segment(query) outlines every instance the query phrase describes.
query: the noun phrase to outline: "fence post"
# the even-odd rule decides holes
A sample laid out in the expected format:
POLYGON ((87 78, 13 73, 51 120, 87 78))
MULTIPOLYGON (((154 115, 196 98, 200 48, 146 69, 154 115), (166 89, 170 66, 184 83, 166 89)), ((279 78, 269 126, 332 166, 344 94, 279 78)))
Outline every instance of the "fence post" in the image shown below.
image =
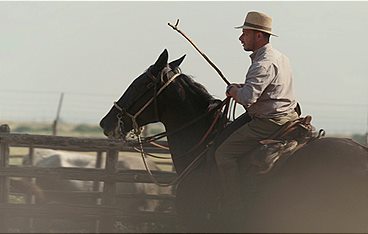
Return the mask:
MULTIPOLYGON (((7 204, 8 202, 9 190, 9 178, 6 176, 0 176, 0 204, 7 204)), ((8 167, 9 163, 9 145, 5 142, 0 142, 0 169, 8 167)), ((7 228, 8 221, 7 216, 2 212, 0 212, 0 232, 3 233, 8 232, 8 226, 7 228)), ((0 126, 0 132, 3 133, 10 133, 10 127, 5 124, 0 126)))
MULTIPOLYGON (((98 169, 102 168, 102 156, 103 152, 102 151, 98 151, 96 155, 96 159, 95 168, 99 168, 98 169)), ((100 181, 94 181, 93 186, 93 191, 100 191, 100 181)))
MULTIPOLYGON (((34 149, 33 147, 29 147, 28 155, 29 157, 28 165, 24 165, 22 162, 22 166, 34 166, 34 149)), ((27 191, 25 198, 25 202, 26 204, 30 204, 35 203, 35 198, 32 192, 31 191, 27 191)), ((27 219, 27 225, 28 229, 23 232, 32 232, 33 228, 34 221, 33 217, 31 217, 27 219)), ((36 182, 35 178, 31 178, 33 177, 29 178, 22 178, 26 181, 31 184, 36 182)))
MULTIPOLYGON (((111 181, 110 180, 104 182, 102 198, 102 204, 106 206, 109 206, 114 207, 116 198, 116 183, 115 181, 111 181)), ((105 166, 106 174, 110 175, 116 172, 117 170, 118 155, 119 151, 117 150, 108 150, 106 156, 106 162, 105 166)), ((114 228, 115 218, 115 216, 111 214, 106 214, 101 218, 100 227, 100 232, 105 233, 112 233, 114 228)))
POLYGON ((52 125, 52 129, 53 133, 52 131, 53 136, 56 136, 57 134, 57 127, 60 115, 60 113, 61 109, 64 96, 64 93, 61 93, 58 106, 56 117, 52 125))
MULTIPOLYGON (((21 165, 24 166, 33 166, 34 164, 34 149, 33 147, 29 147, 28 155, 29 157, 28 165, 21 165)), ((32 202, 33 194, 29 191, 30 192, 27 192, 25 200, 26 200, 26 204, 32 204, 32 202)), ((26 180, 30 183, 34 182, 34 179, 32 178, 23 178, 26 180)))

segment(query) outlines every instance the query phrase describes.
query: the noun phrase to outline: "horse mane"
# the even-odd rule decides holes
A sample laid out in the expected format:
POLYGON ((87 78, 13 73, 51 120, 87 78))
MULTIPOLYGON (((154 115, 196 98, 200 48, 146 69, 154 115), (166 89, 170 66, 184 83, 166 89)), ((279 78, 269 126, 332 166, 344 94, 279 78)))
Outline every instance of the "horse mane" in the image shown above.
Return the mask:
POLYGON ((207 90, 203 85, 195 81, 192 76, 186 75, 187 74, 183 74, 179 77, 181 78, 180 80, 182 81, 179 89, 183 89, 178 91, 185 94, 185 89, 199 97, 204 100, 208 102, 215 100, 215 99, 207 90))

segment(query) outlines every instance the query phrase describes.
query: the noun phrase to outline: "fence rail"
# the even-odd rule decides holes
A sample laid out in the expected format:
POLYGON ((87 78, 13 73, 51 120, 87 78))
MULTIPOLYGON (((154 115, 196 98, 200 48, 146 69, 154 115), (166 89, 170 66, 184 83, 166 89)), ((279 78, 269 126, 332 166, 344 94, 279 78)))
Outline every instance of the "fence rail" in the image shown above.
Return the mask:
POLYGON ((81 218, 81 219, 88 218, 100 218, 108 214, 120 218, 131 220, 161 221, 165 219, 175 220, 175 214, 166 213, 158 212, 152 212, 148 211, 144 212, 131 213, 127 214, 124 210, 119 209, 115 207, 107 206, 92 206, 70 205, 49 204, 45 205, 26 204, 0 204, 1 211, 10 215, 20 217, 54 218, 58 217, 63 218, 67 216, 74 219, 81 218))
MULTIPOLYGON (((17 177, 33 177, 37 178, 44 177, 61 179, 78 180, 92 181, 115 182, 145 183, 152 183, 152 180, 145 170, 123 170, 114 172, 106 173, 106 169, 82 168, 49 168, 27 167, 9 166, 11 167, 3 168, 0 171, 0 176, 17 177)), ((160 183, 167 183, 175 179, 176 175, 172 172, 156 171, 151 172, 160 183)))
MULTIPOLYGON (((90 138, 72 137, 58 136, 40 135, 36 135, 13 133, 0 133, 0 141, 14 147, 29 147, 62 150, 76 151, 83 152, 106 151, 110 150, 134 152, 135 151, 132 146, 119 140, 100 138, 90 138)), ((168 153, 168 151, 164 149, 156 147, 153 147, 147 144, 143 145, 149 152, 156 153, 168 153)))
MULTIPOLYGON (((37 218, 42 217, 47 218, 58 217, 79 218, 94 217, 99 223, 96 227, 96 232, 113 232, 113 228, 114 220, 121 218, 128 219, 159 221, 165 220, 170 222, 175 219, 175 213, 139 212, 127 214, 115 206, 116 199, 125 198, 138 198, 162 200, 175 200, 175 195, 155 195, 145 194, 141 195, 133 194, 116 194, 116 183, 122 182, 131 183, 153 183, 146 171, 142 170, 119 170, 117 167, 119 152, 135 152, 133 147, 118 140, 91 138, 23 134, 12 134, 7 124, 0 126, 0 207, 1 211, 0 218, 0 232, 8 232, 7 222, 11 216, 37 218), (9 182, 10 177, 31 178, 44 178, 59 179, 92 181, 103 184, 103 191, 76 192, 54 191, 43 191, 46 195, 56 193, 60 195, 75 196, 86 198, 91 197, 95 199, 100 198, 102 204, 88 205, 83 206, 72 204, 68 205, 46 204, 9 204, 9 197, 10 193, 9 182), (72 151, 83 152, 96 152, 97 161, 96 168, 68 168, 64 167, 54 168, 44 168, 28 166, 19 166, 9 165, 9 151, 10 147, 25 147, 29 149, 30 156, 33 156, 34 149, 37 148, 72 151), (102 154, 105 153, 105 168, 100 168, 102 164, 102 154)), ((168 183, 176 178, 176 173, 165 171, 151 171, 159 183, 168 183)), ((168 154, 168 151, 163 149, 145 145, 146 152, 155 153, 164 153, 168 154)))

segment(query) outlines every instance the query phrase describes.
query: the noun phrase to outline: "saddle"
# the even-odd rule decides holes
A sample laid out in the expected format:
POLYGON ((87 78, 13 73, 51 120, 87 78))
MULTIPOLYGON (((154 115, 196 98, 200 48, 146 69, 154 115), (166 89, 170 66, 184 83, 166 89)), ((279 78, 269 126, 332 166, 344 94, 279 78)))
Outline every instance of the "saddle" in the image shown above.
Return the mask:
POLYGON ((325 135, 324 130, 321 130, 317 133, 314 126, 311 125, 312 116, 308 116, 297 119, 296 120, 287 122, 283 127, 268 138, 260 141, 261 147, 259 147, 252 152, 250 157, 252 165, 258 168, 258 174, 265 174, 269 172, 273 168, 275 164, 281 157, 285 159, 304 146, 308 143, 325 135))

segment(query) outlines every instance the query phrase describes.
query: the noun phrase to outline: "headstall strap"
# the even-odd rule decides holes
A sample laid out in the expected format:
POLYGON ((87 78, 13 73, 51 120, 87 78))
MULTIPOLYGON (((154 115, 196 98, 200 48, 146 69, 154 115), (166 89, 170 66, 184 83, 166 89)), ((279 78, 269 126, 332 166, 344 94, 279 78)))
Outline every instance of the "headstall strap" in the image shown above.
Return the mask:
MULTIPOLYGON (((163 83, 164 77, 165 76, 170 72, 174 74, 160 87, 159 91, 155 90, 155 95, 145 103, 143 107, 133 115, 129 113, 128 113, 126 109, 118 105, 117 102, 114 102, 114 107, 118 109, 120 111, 121 117, 117 116, 118 118, 118 122, 121 128, 122 123, 121 119, 123 115, 125 115, 131 118, 133 127, 134 133, 136 136, 140 135, 141 131, 136 120, 136 119, 152 102, 156 100, 157 97, 166 87, 178 77, 181 73, 180 69, 176 69, 172 70, 169 66, 166 66, 160 73, 160 79, 163 83)), ((146 73, 154 83, 158 81, 157 77, 153 76, 149 68, 146 72, 146 73)))
POLYGON ((150 69, 149 68, 146 72, 147 76, 152 80, 152 82, 156 83, 157 82, 157 78, 152 74, 150 69))
POLYGON ((125 109, 125 108, 120 107, 117 103, 118 102, 114 102, 114 107, 118 109, 121 112, 117 114, 118 123, 119 127, 121 132, 122 132, 123 123, 122 119, 123 115, 125 115, 131 118, 134 132, 135 135, 139 135, 141 132, 140 128, 139 128, 136 120, 136 116, 134 116, 128 113, 125 109))
POLYGON ((123 108, 120 107, 117 103, 118 102, 113 102, 115 108, 116 108, 121 112, 123 113, 124 112, 123 108))
MULTIPOLYGON (((152 102, 156 101, 157 96, 174 81, 177 77, 181 75, 181 71, 179 67, 173 70, 167 65, 160 73, 160 80, 151 73, 149 68, 146 72, 147 76, 154 82, 157 83, 159 80, 164 83, 164 79, 166 75, 167 81, 159 89, 154 91, 155 93, 153 97, 146 102, 140 110, 133 115, 128 113, 126 109, 118 105, 117 102, 114 102, 114 107, 118 109, 121 112, 117 116, 118 120, 118 124, 121 132, 123 125, 122 116, 125 115, 131 118, 133 127, 134 133, 138 140, 140 148, 140 151, 146 170, 154 183, 160 186, 170 186, 177 183, 184 177, 187 172, 182 174, 176 179, 170 183, 164 184, 159 183, 153 175, 147 164, 146 159, 146 154, 144 151, 142 142, 141 137, 141 131, 137 122, 136 119, 152 102), (172 74, 172 76, 169 76, 170 71, 172 74)), ((198 160, 193 160, 196 161, 198 160)))

